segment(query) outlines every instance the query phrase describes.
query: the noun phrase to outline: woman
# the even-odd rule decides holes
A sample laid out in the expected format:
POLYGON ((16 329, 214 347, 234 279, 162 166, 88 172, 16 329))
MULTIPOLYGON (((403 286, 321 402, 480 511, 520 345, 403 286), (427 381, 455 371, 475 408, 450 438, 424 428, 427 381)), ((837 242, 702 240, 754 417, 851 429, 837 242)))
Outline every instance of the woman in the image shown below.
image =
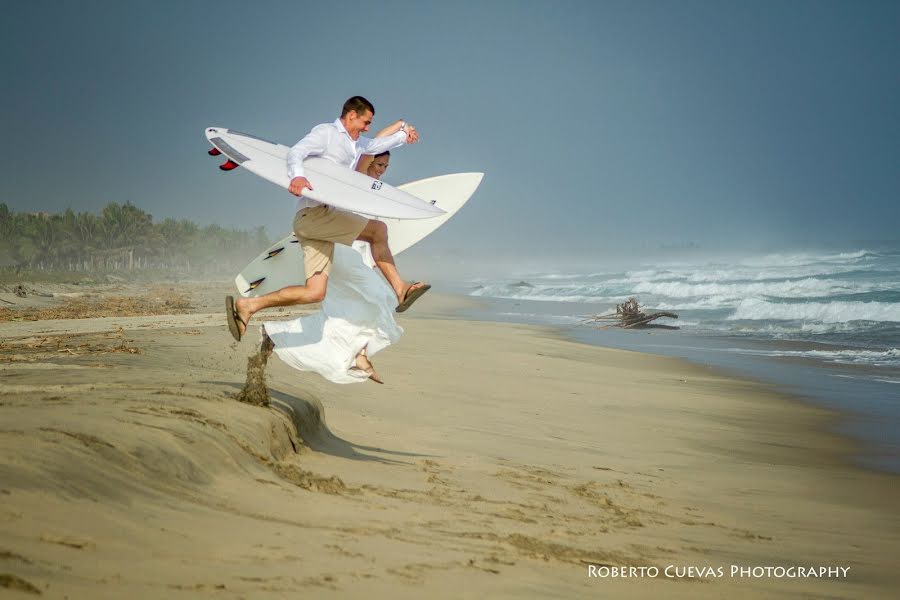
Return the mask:
MULTIPOLYGON (((335 244, 332 271, 329 277, 329 289, 319 311, 292 321, 267 322, 263 324, 261 353, 267 358, 274 349, 282 361, 298 370, 315 371, 334 383, 354 383, 370 379, 378 383, 383 383, 370 360, 371 356, 399 339, 403 331, 394 318, 396 295, 377 269, 373 269, 369 245, 364 242, 355 242, 352 247, 335 244)), ((357 168, 371 177, 380 178, 389 166, 390 152, 362 157, 357 168)))
MULTIPOLYGON (((377 155, 363 155, 360 159, 356 169, 358 171, 376 179, 380 179, 389 166, 390 156, 390 150, 377 155)), ((381 135, 381 132, 375 136, 381 135)))

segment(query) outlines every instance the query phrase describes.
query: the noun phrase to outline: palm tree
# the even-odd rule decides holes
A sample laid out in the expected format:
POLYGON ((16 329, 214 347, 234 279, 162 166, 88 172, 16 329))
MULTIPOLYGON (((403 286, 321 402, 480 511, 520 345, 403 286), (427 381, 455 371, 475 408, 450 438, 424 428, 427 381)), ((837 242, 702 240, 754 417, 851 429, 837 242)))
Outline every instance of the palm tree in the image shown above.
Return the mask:
POLYGON ((163 257, 167 266, 191 269, 192 263, 210 271, 233 267, 246 261, 249 257, 270 243, 263 227, 249 232, 223 228, 217 225, 201 227, 191 221, 168 219, 155 225, 150 214, 127 202, 125 204, 111 203, 104 207, 100 215, 89 213, 76 213, 70 209, 56 215, 17 213, 4 204, 0 204, 0 265, 13 263, 19 269, 40 264, 42 268, 117 268, 121 266, 147 268, 151 259, 163 257))

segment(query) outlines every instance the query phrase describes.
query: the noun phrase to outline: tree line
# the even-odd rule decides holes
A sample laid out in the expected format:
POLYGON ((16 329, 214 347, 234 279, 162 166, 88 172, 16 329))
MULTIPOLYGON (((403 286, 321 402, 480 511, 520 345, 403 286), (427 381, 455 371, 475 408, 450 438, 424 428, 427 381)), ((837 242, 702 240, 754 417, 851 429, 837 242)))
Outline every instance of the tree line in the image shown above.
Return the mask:
POLYGON ((195 273, 216 273, 242 267, 254 255, 263 250, 271 243, 263 226, 250 231, 224 228, 217 225, 200 226, 188 220, 167 219, 154 224, 152 215, 130 203, 124 204, 110 203, 98 214, 68 210, 60 214, 14 212, 4 203, 0 205, 0 267, 17 270, 102 271, 161 269, 195 273))

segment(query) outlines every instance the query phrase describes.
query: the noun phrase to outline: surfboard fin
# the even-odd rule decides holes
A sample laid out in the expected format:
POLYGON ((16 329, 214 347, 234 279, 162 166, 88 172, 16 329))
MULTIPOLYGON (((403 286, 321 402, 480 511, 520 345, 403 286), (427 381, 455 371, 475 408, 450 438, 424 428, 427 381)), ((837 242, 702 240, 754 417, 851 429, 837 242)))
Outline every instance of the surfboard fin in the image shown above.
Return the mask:
POLYGON ((280 254, 284 249, 283 245, 282 247, 269 251, 265 259, 262 260, 267 260, 276 256, 280 254))
POLYGON ((208 150, 208 154, 211 156, 219 156, 222 152, 217 148, 214 147, 208 150))
POLYGON ((263 282, 266 278, 264 277, 259 279, 258 279, 250 283, 248 289, 243 293, 248 293, 256 288, 263 283, 263 282))
POLYGON ((238 167, 240 165, 229 159, 226 162, 219 166, 220 169, 224 171, 230 171, 238 167))

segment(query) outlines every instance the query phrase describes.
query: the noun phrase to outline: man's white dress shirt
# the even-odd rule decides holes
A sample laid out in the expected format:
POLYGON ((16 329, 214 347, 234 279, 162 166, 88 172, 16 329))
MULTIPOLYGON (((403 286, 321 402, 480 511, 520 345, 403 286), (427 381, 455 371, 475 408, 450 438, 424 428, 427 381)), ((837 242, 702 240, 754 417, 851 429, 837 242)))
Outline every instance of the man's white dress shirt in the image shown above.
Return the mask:
MULTIPOLYGON (((377 154, 404 145, 407 135, 405 131, 399 131, 392 135, 379 138, 368 138, 360 136, 356 141, 352 139, 339 118, 332 123, 321 124, 315 127, 289 151, 287 158, 287 170, 289 179, 304 176, 302 163, 307 157, 314 156, 322 157, 353 170, 362 154, 377 154)), ((297 201, 296 210, 322 205, 320 203, 302 196, 297 201)), ((311 181, 312 185, 315 189, 315 181, 311 181)))

